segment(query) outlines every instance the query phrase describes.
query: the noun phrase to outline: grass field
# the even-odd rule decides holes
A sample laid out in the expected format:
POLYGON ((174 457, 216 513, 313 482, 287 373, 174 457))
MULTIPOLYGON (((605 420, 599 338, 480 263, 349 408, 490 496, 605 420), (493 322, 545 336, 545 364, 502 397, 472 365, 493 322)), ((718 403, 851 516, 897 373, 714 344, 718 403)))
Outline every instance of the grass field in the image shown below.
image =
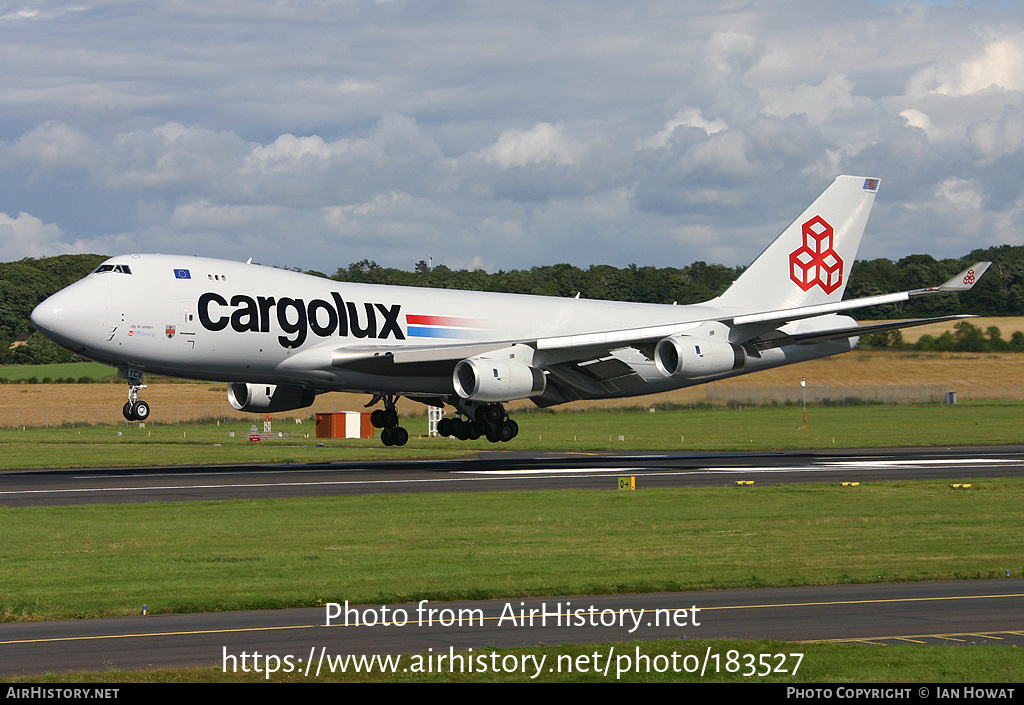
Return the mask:
POLYGON ((419 416, 402 422, 410 429, 410 444, 401 448, 385 448, 378 439, 316 439, 314 424, 280 420, 272 428, 286 437, 257 443, 248 442, 249 423, 146 424, 144 428, 123 421, 116 426, 86 426, 43 429, 0 429, 0 469, 288 462, 309 462, 457 457, 495 450, 552 450, 556 451, 647 450, 705 451, 710 450, 761 450, 895 446, 1024 444, 1024 401, 965 402, 959 405, 810 407, 805 431, 800 407, 684 408, 668 412, 634 410, 620 413, 612 409, 597 413, 547 412, 517 413, 520 435, 508 444, 426 437, 427 420, 419 416))
MULTIPOLYGON (((714 400, 748 399, 799 398, 801 380, 814 388, 829 385, 835 394, 848 388, 850 397, 857 396, 864 387, 889 391, 884 397, 900 402, 920 387, 956 391, 961 401, 1007 399, 1024 401, 1024 354, 930 353, 858 350, 847 354, 656 395, 619 400, 583 401, 554 407, 560 413, 598 409, 614 411, 631 408, 669 409, 714 400)), ((17 426, 40 427, 124 424, 121 408, 127 398, 127 385, 123 380, 117 384, 0 384, 0 428, 17 426)), ((262 416, 235 412, 226 401, 226 384, 146 378, 150 387, 141 394, 153 407, 152 422, 165 424, 220 419, 262 424, 262 416)), ((309 419, 314 413, 362 409, 369 400, 367 395, 333 393, 320 395, 312 407, 294 412, 309 419)), ((38 367, 0 367, 0 375, 6 374, 13 379, 45 378, 38 367)), ((398 408, 405 417, 424 417, 425 406, 402 398, 398 408)), ((86 367, 51 370, 54 376, 90 376, 86 367)), ((519 401, 508 405, 521 413, 537 411, 529 401, 519 401)), ((290 419, 294 413, 275 414, 278 420, 290 419)))
MULTIPOLYGON (((1024 480, 975 480, 970 492, 952 492, 946 482, 867 483, 854 490, 825 485, 645 490, 630 493, 581 491, 359 496, 312 499, 166 503, 0 510, 6 539, 0 553, 4 576, 0 603, 6 620, 136 614, 144 603, 153 612, 317 606, 327 601, 384 604, 423 599, 479 598, 958 578, 995 578, 1024 571, 1024 520, 1018 510, 1024 500, 1024 480)), ((621 680, 650 682, 1021 682, 1024 662, 1013 648, 838 645, 699 641, 636 641, 614 645, 616 653, 685 658, 711 649, 725 660, 728 653, 803 653, 800 673, 766 677, 724 672, 702 676, 683 673, 625 674, 621 680)), ((71 682, 257 682, 266 677, 209 669, 52 675, 41 680, 71 682)), ((317 679, 340 682, 515 682, 528 679, 520 674, 358 674, 351 671, 317 679)), ((598 649, 588 645, 540 647, 499 652, 573 661, 598 649)), ((609 682, 602 674, 544 673, 539 680, 559 682, 609 682)), ((293 673, 273 676, 273 681, 310 681, 293 673)))
POLYGON ((44 380, 69 379, 77 380, 81 378, 88 378, 98 381, 112 381, 116 379, 116 368, 94 362, 77 363, 54 364, 44 365, 0 365, 0 380, 10 383, 33 379, 40 383, 44 380))
MULTIPOLYGON (((0 509, 6 539, 0 551, 0 608, 6 620, 135 613, 145 603, 155 612, 315 605, 327 601, 385 603, 425 597, 431 599, 988 577, 1024 572, 1024 481, 975 479, 972 492, 951 493, 947 483, 917 482, 864 485, 854 491, 818 485, 715 489, 372 496, 313 499, 0 509)), ((810 407, 804 432, 800 407, 701 408, 703 387, 642 401, 643 411, 605 402, 600 413, 546 412, 515 410, 522 433, 510 445, 425 438, 422 416, 404 422, 414 437, 404 449, 384 448, 377 440, 316 442, 311 424, 276 418, 274 429, 292 437, 254 445, 244 440, 254 415, 216 425, 226 406, 222 384, 157 384, 145 394, 158 410, 144 429, 118 418, 125 385, 7 385, 0 414, 53 413, 51 428, 0 429, 0 468, 63 467, 446 457, 506 449, 573 450, 747 450, 1024 442, 1024 402, 975 399, 958 405, 810 407), (86 420, 108 404, 116 411, 108 427, 86 420), (71 400, 76 409, 61 419, 55 408, 71 400), (183 424, 197 415, 210 423, 183 424)), ((807 670, 793 682, 1021 682, 1024 663, 1013 649, 807 645, 807 670)), ((958 390, 1020 384, 1022 357, 1009 355, 964 356, 860 352, 740 379, 765 384, 829 381, 945 380, 958 390)), ((260 680, 201 669, 131 675, 116 672, 94 676, 99 682, 260 680)), ((315 410, 359 409, 365 397, 324 394, 315 410)), ((713 641, 715 649, 792 648, 713 641)), ((643 643, 646 653, 679 649, 679 642, 643 643)), ((551 655, 584 653, 587 647, 560 647, 551 655)))
POLYGON ((950 491, 949 482, 864 483, 856 489, 819 485, 786 485, 745 488, 641 489, 635 492, 577 491, 373 495, 267 500, 12 508, 0 509, 5 535, 0 557, 5 572, 0 597, 3 619, 45 619, 138 613, 144 603, 152 613, 317 606, 329 601, 376 604, 449 599, 640 592, 863 582, 999 577, 1024 571, 1024 479, 974 480, 971 492, 950 491))

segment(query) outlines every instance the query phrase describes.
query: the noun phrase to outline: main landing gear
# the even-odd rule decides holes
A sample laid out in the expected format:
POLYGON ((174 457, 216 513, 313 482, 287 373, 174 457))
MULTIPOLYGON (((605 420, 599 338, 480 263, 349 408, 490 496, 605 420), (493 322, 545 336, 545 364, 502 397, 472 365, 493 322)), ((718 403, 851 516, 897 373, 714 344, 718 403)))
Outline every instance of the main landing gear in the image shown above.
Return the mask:
POLYGON ((456 438, 460 440, 475 440, 484 435, 491 443, 511 441, 518 433, 518 424, 509 417, 502 404, 494 403, 475 408, 472 419, 467 412, 465 420, 460 415, 454 418, 442 418, 437 425, 438 434, 443 436, 456 438))
POLYGON ((126 420, 131 421, 144 421, 150 416, 150 407, 148 403, 139 399, 139 390, 146 389, 147 385, 141 384, 143 375, 142 371, 130 368, 126 371, 122 370, 123 376, 127 377, 129 384, 128 400, 125 404, 122 411, 126 420))
POLYGON ((395 395, 385 395, 381 394, 374 398, 368 406, 373 404, 382 399, 385 405, 385 409, 378 409, 372 412, 370 419, 373 426, 381 429, 381 440, 385 446, 404 446, 408 440, 408 431, 399 425, 399 419, 396 404, 399 397, 395 395))
MULTIPOLYGON (((456 406, 459 415, 453 418, 446 417, 438 421, 437 430, 439 435, 464 440, 475 440, 483 436, 493 443, 510 441, 518 435, 519 427, 510 417, 501 403, 477 404, 468 400, 453 401, 450 397, 449 402, 456 406)), ((400 426, 396 405, 399 395, 377 394, 366 406, 372 406, 383 399, 384 408, 373 411, 370 418, 372 425, 381 430, 381 440, 385 446, 404 446, 409 439, 408 431, 400 426)))

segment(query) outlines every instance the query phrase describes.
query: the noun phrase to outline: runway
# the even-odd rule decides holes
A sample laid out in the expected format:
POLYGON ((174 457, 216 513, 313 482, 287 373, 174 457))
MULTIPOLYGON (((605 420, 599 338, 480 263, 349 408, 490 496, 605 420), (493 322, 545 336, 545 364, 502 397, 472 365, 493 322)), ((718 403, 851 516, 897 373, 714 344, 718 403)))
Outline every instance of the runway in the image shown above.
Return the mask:
POLYGON ((157 616, 6 624, 0 625, 0 676, 117 669, 138 670, 192 666, 240 668, 266 666, 276 657, 280 673, 287 667, 312 679, 348 656, 405 657, 391 662, 399 671, 412 665, 411 655, 487 654, 489 647, 507 648, 570 643, 593 644, 594 666, 644 652, 644 645, 614 648, 609 642, 661 639, 678 639, 680 659, 691 654, 706 657, 708 647, 687 644, 694 639, 769 639, 793 643, 772 650, 773 662, 792 667, 804 641, 831 641, 879 644, 907 643, 953 645, 988 644, 1024 646, 1024 579, 826 586, 623 595, 578 596, 458 602, 349 606, 347 627, 343 604, 327 627, 327 608, 157 616))
POLYGON ((846 450, 787 453, 575 453, 487 452, 461 460, 155 468, 115 468, 80 470, 7 472, 0 475, 0 507, 163 501, 185 501, 415 492, 457 492, 556 489, 616 489, 619 476, 635 476, 638 488, 732 485, 738 480, 751 480, 758 484, 975 478, 1021 476, 1024 472, 1024 449, 1020 446, 846 450))
MULTIPOLYGON (((239 612, 0 624, 0 676, 43 674, 48 671, 134 670, 188 666, 254 667, 256 652, 300 674, 336 665, 340 657, 362 655, 403 657, 488 651, 487 647, 530 647, 538 644, 593 643, 595 660, 617 657, 610 642, 678 638, 680 659, 690 654, 686 641, 711 638, 768 639, 790 642, 785 654, 800 653, 799 642, 829 640, 880 644, 895 643, 1024 645, 1024 578, 998 580, 827 586, 628 595, 572 596, 468 602, 356 606, 346 627, 343 609, 328 627, 326 608, 239 612)), ((10 472, 0 475, 0 505, 19 506, 341 495, 386 492, 452 492, 579 488, 615 490, 619 475, 636 476, 638 488, 731 485, 742 479, 760 484, 925 479, 957 480, 1022 475, 1024 448, 1016 447, 887 449, 789 453, 483 453, 467 460, 390 463, 346 463, 310 465, 76 470, 53 472, 10 472)))

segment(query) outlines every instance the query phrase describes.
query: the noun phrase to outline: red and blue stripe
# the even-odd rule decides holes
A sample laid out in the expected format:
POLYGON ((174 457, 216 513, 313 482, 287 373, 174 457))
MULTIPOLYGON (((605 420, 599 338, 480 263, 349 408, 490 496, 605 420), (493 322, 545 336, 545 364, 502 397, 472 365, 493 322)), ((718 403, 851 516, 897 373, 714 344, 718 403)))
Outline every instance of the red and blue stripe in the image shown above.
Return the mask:
POLYGON ((407 336, 411 338, 477 339, 485 336, 483 320, 465 317, 411 314, 406 314, 407 336))

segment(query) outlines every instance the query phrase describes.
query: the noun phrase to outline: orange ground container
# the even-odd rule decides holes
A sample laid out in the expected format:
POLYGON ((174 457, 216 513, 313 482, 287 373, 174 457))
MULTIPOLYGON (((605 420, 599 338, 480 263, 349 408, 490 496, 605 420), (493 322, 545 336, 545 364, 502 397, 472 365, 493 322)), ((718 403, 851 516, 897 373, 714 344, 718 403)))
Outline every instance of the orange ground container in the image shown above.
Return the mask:
POLYGON ((374 438, 375 431, 370 420, 371 413, 351 412, 334 412, 332 413, 319 413, 315 414, 316 424, 316 438, 374 438))

